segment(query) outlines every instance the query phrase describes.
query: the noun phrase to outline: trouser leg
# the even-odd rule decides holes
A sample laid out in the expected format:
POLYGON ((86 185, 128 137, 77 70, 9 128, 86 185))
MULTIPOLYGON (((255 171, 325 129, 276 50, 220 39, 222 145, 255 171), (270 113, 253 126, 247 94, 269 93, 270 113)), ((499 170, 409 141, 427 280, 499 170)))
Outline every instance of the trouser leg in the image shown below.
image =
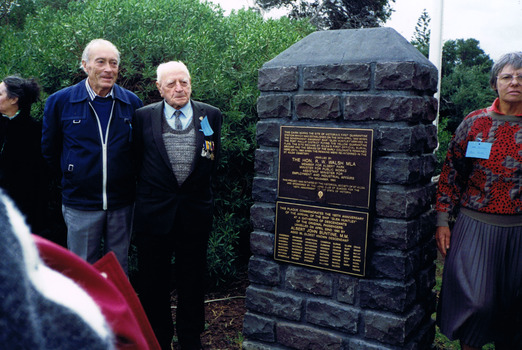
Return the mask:
POLYGON ((204 331, 205 319, 205 313, 204 302, 206 282, 206 264, 208 240, 208 232, 191 232, 183 235, 176 240, 175 251, 176 286, 178 297, 176 320, 176 327, 179 341, 182 349, 200 349, 200 334, 204 331))
POLYGON ((112 251, 114 252, 121 266, 127 275, 128 273, 128 255, 130 243, 133 206, 128 206, 120 209, 107 211, 107 223, 105 239, 105 253, 112 251))
POLYGON ((103 211, 87 211, 79 210, 64 206, 62 206, 62 212, 67 228, 67 243, 68 249, 88 262, 92 264, 96 262, 101 256, 100 252, 101 242, 105 228, 105 223, 106 213, 103 211))
POLYGON ((138 236, 136 242, 138 257, 138 272, 136 289, 140 300, 162 349, 170 349, 172 339, 174 332, 171 308, 171 285, 170 281, 171 271, 172 244, 167 237, 159 236, 142 237, 138 236))

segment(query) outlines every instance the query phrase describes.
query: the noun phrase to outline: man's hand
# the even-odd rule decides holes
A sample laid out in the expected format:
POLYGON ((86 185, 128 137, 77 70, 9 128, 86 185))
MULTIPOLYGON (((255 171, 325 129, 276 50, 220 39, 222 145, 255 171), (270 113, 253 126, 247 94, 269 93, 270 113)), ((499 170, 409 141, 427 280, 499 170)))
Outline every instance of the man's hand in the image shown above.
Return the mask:
POLYGON ((436 236, 437 246, 440 252, 445 259, 447 252, 447 251, 450 247, 450 239, 451 233, 449 227, 445 226, 438 226, 436 232, 436 236))

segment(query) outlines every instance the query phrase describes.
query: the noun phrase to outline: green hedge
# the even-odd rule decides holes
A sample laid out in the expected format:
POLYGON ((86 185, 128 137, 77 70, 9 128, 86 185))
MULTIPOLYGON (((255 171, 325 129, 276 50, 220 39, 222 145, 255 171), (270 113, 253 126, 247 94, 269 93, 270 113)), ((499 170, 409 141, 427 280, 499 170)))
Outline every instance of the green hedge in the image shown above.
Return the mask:
MULTIPOLYGON (((214 5, 193 0, 90 0, 86 1, 72 1, 60 9, 43 6, 27 18, 23 29, 2 28, 4 35, 0 43, 0 76, 17 73, 25 77, 37 77, 44 90, 44 96, 82 80, 85 76, 79 68, 81 54, 85 45, 92 39, 100 37, 112 41, 121 51, 121 66, 119 84, 138 94, 146 105, 161 99, 155 87, 155 69, 159 63, 171 60, 183 60, 190 69, 193 82, 193 98, 219 107, 225 115, 223 130, 223 157, 218 172, 215 226, 210 241, 208 258, 210 274, 217 282, 235 274, 238 258, 248 254, 248 236, 251 230, 249 216, 255 147, 256 102, 259 94, 257 87, 257 71, 263 64, 314 30, 305 22, 290 21, 287 17, 276 20, 265 20, 258 12, 241 10, 224 17, 222 10, 214 5)), ((43 103, 35 107, 35 116, 41 116, 43 103)))

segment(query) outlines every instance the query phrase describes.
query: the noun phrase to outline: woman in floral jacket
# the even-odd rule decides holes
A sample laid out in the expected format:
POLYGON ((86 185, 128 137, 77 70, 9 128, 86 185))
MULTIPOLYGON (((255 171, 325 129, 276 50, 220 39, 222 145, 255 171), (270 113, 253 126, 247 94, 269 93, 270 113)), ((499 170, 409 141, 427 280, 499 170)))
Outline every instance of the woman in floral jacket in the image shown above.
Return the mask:
POLYGON ((522 51, 503 55, 492 68, 490 83, 499 96, 490 107, 472 112, 463 120, 450 144, 439 182, 436 206, 438 217, 436 239, 439 251, 445 257, 443 281, 437 321, 442 331, 450 340, 459 339, 463 350, 479 349, 486 343, 494 341, 497 349, 522 349, 521 323, 522 305, 522 51), (457 216, 455 225, 451 231, 448 222, 450 216, 457 216))

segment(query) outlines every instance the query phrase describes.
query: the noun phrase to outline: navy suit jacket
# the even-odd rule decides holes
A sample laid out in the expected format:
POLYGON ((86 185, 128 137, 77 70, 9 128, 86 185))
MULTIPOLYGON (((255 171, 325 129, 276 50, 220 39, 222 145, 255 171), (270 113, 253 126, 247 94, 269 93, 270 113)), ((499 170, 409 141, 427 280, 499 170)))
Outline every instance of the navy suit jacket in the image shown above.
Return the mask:
POLYGON ((164 117, 164 101, 155 103, 139 109, 135 112, 134 127, 134 143, 137 156, 138 174, 135 212, 134 217, 134 231, 139 235, 167 235, 172 231, 209 233, 212 226, 213 204, 212 184, 220 154, 222 115, 219 109, 204 103, 192 101, 193 113, 193 121, 196 133, 196 148, 191 172, 183 184, 179 186, 171 165, 162 137, 162 121, 164 117), (213 132, 212 136, 205 136, 201 127, 201 121, 206 117, 213 132), (201 155, 206 140, 213 145, 212 158, 201 155))

